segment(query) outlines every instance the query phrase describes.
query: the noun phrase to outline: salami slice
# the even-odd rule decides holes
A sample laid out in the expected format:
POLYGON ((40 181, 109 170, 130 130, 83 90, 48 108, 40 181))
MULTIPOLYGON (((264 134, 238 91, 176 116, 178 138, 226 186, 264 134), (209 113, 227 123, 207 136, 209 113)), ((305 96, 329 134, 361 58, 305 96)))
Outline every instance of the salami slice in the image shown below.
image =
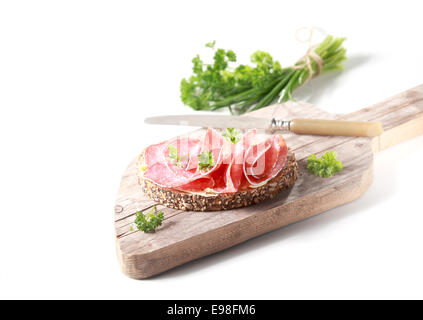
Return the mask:
POLYGON ((267 182, 273 178, 282 170, 287 158, 287 147, 285 141, 281 135, 277 135, 267 139, 263 142, 256 145, 251 145, 246 152, 244 158, 244 164, 243 168, 244 174, 248 182, 252 185, 258 185, 267 182))
POLYGON ((244 134, 242 138, 239 142, 234 145, 231 142, 232 150, 229 164, 225 173, 225 185, 223 189, 216 191, 223 193, 230 193, 239 191, 241 186, 246 179, 243 176, 243 162, 245 152, 252 143, 254 138, 257 130, 253 129, 244 134))
POLYGON ((222 158, 223 138, 220 133, 212 129, 208 129, 202 141, 197 139, 183 138, 178 138, 148 147, 145 151, 145 156, 147 168, 144 174, 144 178, 164 187, 173 188, 179 188, 189 190, 203 190, 207 188, 212 188, 215 184, 212 174, 222 164, 222 158), (211 152, 215 163, 213 167, 206 171, 200 171, 198 168, 198 155, 202 152, 211 152), (170 159, 170 146, 174 147, 177 151, 177 159, 170 159))
POLYGON ((170 141, 166 141, 162 143, 150 146, 145 151, 145 160, 147 167, 147 169, 144 174, 144 178, 153 182, 163 187, 173 187, 189 183, 195 175, 195 172, 187 170, 188 160, 186 164, 181 163, 185 153, 183 153, 191 148, 195 150, 202 144, 198 139, 178 138, 170 141), (178 152, 177 154, 181 159, 180 163, 169 158, 169 152, 170 154, 169 145, 177 148, 178 152))
POLYGON ((198 169, 198 153, 196 157, 192 157, 190 161, 189 167, 192 168, 196 165, 196 170, 191 180, 187 183, 178 187, 183 190, 203 190, 207 188, 213 188, 218 186, 218 181, 221 175, 214 172, 219 169, 222 164, 223 158, 223 154, 224 140, 221 134, 215 130, 211 128, 209 128, 206 133, 201 144, 200 153, 205 152, 211 152, 214 162, 214 166, 204 171, 198 169))

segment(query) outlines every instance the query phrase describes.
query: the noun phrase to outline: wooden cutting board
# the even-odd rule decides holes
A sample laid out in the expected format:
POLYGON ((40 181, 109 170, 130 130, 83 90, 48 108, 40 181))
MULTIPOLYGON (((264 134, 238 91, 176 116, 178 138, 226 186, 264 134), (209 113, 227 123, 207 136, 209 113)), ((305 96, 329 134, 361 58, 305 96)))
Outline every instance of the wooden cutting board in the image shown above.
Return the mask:
POLYGON ((423 133, 423 84, 377 104, 347 115, 330 114, 305 102, 292 102, 274 105, 257 111, 249 115, 290 119, 295 117, 367 121, 381 121, 385 131, 382 136, 371 139, 366 138, 314 136, 298 135, 288 133, 284 135, 288 146, 295 152, 299 165, 300 175, 294 187, 280 193, 277 197, 249 207, 226 211, 210 212, 190 212, 171 209, 158 204, 156 208, 164 211, 164 223, 153 234, 130 230, 135 218, 135 212, 151 208, 155 203, 144 196, 137 180, 134 158, 123 175, 116 201, 115 212, 115 223, 117 252, 123 272, 130 277, 138 279, 147 278, 187 262, 230 247, 254 237, 281 227, 307 218, 354 200, 361 196, 371 185, 373 177, 373 154, 394 145, 423 133), (342 172, 328 179, 316 177, 306 171, 306 159, 309 154, 315 153, 319 156, 327 150, 335 150, 345 166, 342 172))

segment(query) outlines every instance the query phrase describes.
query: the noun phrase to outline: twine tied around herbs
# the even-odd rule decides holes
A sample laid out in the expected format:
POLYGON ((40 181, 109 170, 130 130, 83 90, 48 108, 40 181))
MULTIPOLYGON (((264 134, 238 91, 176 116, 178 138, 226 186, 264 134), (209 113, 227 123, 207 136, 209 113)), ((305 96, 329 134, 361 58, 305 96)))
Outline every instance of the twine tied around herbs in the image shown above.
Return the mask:
POLYGON ((316 76, 320 74, 322 70, 323 65, 323 61, 321 57, 314 51, 318 44, 313 45, 312 43, 314 31, 315 31, 316 27, 304 27, 296 30, 295 36, 296 40, 300 42, 307 43, 307 41, 309 46, 306 53, 303 57, 298 60, 298 62, 303 61, 305 62, 301 65, 296 65, 291 68, 296 69, 300 69, 305 67, 309 70, 309 74, 308 78, 304 83, 308 81, 313 77, 312 60, 313 60, 317 63, 318 69, 316 76), (308 30, 309 34, 307 38, 303 39, 299 38, 299 33, 303 30, 308 30))
MULTIPOLYGON (((295 35, 296 40, 303 43, 308 43, 308 48, 304 56, 299 59, 297 63, 300 62, 304 62, 301 64, 296 64, 290 68, 295 70, 307 68, 309 72, 307 78, 297 89, 302 87, 315 76, 318 76, 322 71, 323 65, 323 61, 321 57, 315 52, 315 48, 319 45, 316 44, 314 46, 312 42, 313 38, 314 31, 318 28, 314 27, 303 27, 296 30, 295 35), (299 38, 299 33, 304 30, 308 30, 308 37, 303 39, 299 38), (315 61, 318 67, 316 75, 313 75, 312 61, 315 61)), ((283 96, 282 94, 278 100, 279 104, 283 96)))

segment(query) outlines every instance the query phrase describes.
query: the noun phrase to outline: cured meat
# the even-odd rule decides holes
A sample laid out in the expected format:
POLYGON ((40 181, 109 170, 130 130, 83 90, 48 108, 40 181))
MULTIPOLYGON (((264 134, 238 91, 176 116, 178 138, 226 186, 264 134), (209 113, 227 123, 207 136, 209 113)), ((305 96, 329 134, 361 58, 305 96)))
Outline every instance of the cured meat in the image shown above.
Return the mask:
POLYGON ((189 167, 192 171, 194 167, 195 169, 194 175, 188 183, 179 186, 180 189, 185 190, 194 190, 198 191, 203 190, 207 188, 213 188, 217 186, 217 181, 220 176, 221 175, 213 173, 221 166, 223 159, 223 153, 224 139, 220 133, 213 129, 209 128, 206 133, 201 145, 200 152, 196 154, 191 154, 189 167), (205 171, 198 170, 198 155, 203 152, 211 152, 215 165, 211 168, 205 171))
POLYGON ((256 134, 256 130, 254 129, 247 132, 238 143, 234 144, 231 143, 232 149, 229 165, 225 174, 225 187, 220 190, 216 190, 222 193, 226 193, 237 192, 240 188, 243 181, 243 166, 245 150, 251 145, 256 134))
POLYGON ((256 136, 256 130, 251 130, 244 134, 240 141, 235 144, 225 140, 219 132, 211 128, 206 133, 202 140, 191 138, 178 138, 148 147, 145 151, 145 163, 148 169, 144 172, 143 177, 163 187, 172 188, 188 191, 204 191, 208 189, 218 193, 233 193, 244 189, 251 185, 255 186, 265 183, 277 175, 285 164, 287 156, 287 148, 282 135, 272 136, 257 144, 253 143, 256 136), (211 153, 214 166, 200 171, 198 156, 204 152, 211 153))
POLYGON ((201 145, 201 141, 198 139, 182 138, 178 138, 170 141, 165 149, 164 154, 165 157, 171 166, 171 168, 175 167, 175 163, 171 163, 169 156, 170 151, 169 148, 169 144, 176 148, 179 159, 179 166, 185 170, 190 171, 197 168, 199 162, 195 163, 195 160, 198 159, 198 154, 200 153, 201 145))
POLYGON ((143 177, 163 187, 174 188, 176 187, 185 190, 203 190, 207 188, 213 188, 215 184, 212 174, 221 164, 222 160, 222 151, 224 140, 220 133, 210 127, 207 131, 202 141, 197 139, 185 138, 178 138, 148 147, 145 151, 145 156, 147 169, 143 177), (211 152, 215 163, 215 165, 207 171, 202 171, 198 170, 198 155, 202 152, 211 152), (176 148, 179 161, 169 157, 170 151, 169 145, 176 148))
POLYGON ((201 144, 200 140, 192 140, 191 142, 186 138, 180 138, 150 146, 145 151, 145 162, 147 166, 147 169, 144 175, 145 178, 163 187, 172 187, 189 183, 191 181, 194 174, 192 171, 186 170, 190 160, 188 160, 185 167, 181 160, 181 165, 178 165, 169 158, 169 152, 170 154, 169 145, 174 146, 178 151, 178 156, 181 156, 181 151, 187 150, 191 147, 195 150, 201 144))
POLYGON ((285 164, 287 157, 287 147, 285 141, 281 135, 277 135, 269 138, 259 144, 250 146, 246 152, 244 158, 244 164, 243 166, 244 174, 248 182, 252 185, 258 185, 264 183, 273 178, 278 174, 285 164))

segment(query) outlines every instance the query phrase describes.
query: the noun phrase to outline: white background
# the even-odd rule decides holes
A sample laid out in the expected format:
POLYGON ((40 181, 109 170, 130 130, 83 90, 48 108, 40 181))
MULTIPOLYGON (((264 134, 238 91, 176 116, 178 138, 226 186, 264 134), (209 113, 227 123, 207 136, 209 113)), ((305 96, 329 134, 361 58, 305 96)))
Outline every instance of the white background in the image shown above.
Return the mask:
POLYGON ((179 100, 179 81, 191 73, 191 58, 204 51, 203 44, 214 39, 219 47, 234 49, 243 64, 256 49, 268 51, 285 66, 294 63, 306 50, 306 45, 295 41, 294 34, 299 27, 318 26, 330 34, 347 37, 348 60, 343 72, 321 76, 296 95, 328 111, 342 113, 360 109, 422 83, 422 8, 419 1, 390 2, 386 1, 215 1, 2 1, 0 5, 0 190, 1 200, 0 233, 0 298, 135 298, 139 299, 214 298, 250 299, 263 298, 423 298, 423 254, 422 179, 423 137, 417 138, 376 155, 374 183, 365 195, 358 200, 310 219, 267 234, 225 251, 188 264, 149 280, 139 281, 129 279, 121 273, 116 258, 113 219, 114 199, 122 173, 131 159, 145 146, 189 130, 183 127, 156 127, 143 125, 144 116, 193 112, 179 100))

